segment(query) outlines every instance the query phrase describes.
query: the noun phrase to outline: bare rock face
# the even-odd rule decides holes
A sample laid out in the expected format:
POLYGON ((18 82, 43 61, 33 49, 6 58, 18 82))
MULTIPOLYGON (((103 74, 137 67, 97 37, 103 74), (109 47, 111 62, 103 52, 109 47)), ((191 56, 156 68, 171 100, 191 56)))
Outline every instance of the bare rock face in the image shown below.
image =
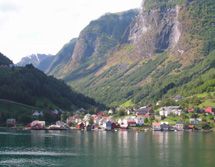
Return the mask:
POLYGON ((169 7, 163 7, 154 9, 152 8, 147 11, 145 10, 143 5, 143 10, 138 14, 134 20, 130 25, 120 41, 121 44, 125 43, 129 43, 135 46, 136 47, 134 52, 135 55, 139 55, 142 59, 147 58, 151 58, 154 54, 159 53, 161 53, 167 50, 167 49, 174 48, 177 44, 180 38, 181 34, 181 25, 179 21, 178 20, 178 16, 180 8, 176 5, 177 6, 169 7))

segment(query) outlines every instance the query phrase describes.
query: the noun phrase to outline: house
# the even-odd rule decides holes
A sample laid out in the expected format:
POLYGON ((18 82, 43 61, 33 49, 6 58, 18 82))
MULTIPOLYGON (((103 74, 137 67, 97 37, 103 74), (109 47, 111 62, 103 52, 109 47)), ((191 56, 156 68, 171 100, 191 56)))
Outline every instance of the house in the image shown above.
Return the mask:
POLYGON ((195 128, 194 125, 189 125, 188 128, 192 130, 196 129, 195 128))
POLYGON ((84 125, 83 122, 81 122, 77 124, 77 128, 80 129, 84 129, 84 125))
POLYGON ((160 108, 159 113, 161 116, 166 116, 166 117, 170 115, 170 113, 172 113, 176 115, 181 115, 182 111, 183 112, 181 108, 179 107, 181 106, 167 106, 160 108))
POLYGON ((215 107, 207 107, 206 109, 205 107, 205 112, 209 114, 215 115, 215 107))
POLYGON ((36 120, 32 122, 31 125, 31 129, 35 130, 44 129, 45 127, 45 121, 40 121, 36 120))
POLYGON ((128 115, 132 114, 132 110, 130 109, 127 110, 127 115, 128 115))
POLYGON ((16 120, 11 118, 12 119, 7 119, 6 121, 6 125, 8 126, 11 125, 9 126, 13 125, 11 126, 16 126, 16 120))
POLYGON ((178 95, 173 98, 176 102, 185 98, 181 95, 178 95))
POLYGON ((92 124, 91 126, 90 124, 86 126, 86 130, 88 131, 92 130, 92 124))
POLYGON ((86 114, 83 119, 84 121, 88 121, 90 119, 91 115, 90 114, 86 114))
POLYGON ((161 122, 161 129, 164 131, 168 131, 169 130, 169 126, 168 122, 161 122))
POLYGON ((114 114, 113 110, 111 108, 108 112, 108 114, 112 114, 110 115, 114 114))
POLYGON ((108 121, 111 121, 109 120, 113 117, 103 116, 102 119, 99 119, 99 124, 100 126, 104 124, 108 121))
POLYGON ((99 124, 97 123, 93 125, 94 130, 95 129, 99 129, 99 124))
POLYGON ((200 118, 191 118, 190 121, 190 125, 196 125, 200 124, 201 121, 202 123, 202 119, 200 118))
POLYGON ((68 117, 66 121, 68 125, 69 124, 72 123, 76 123, 76 118, 72 116, 71 116, 69 117, 68 117))
POLYGON ((102 112, 98 112, 97 115, 99 116, 103 116, 104 113, 102 112))
POLYGON ((194 111, 195 108, 193 107, 189 107, 188 110, 189 113, 194 111))
POLYGON ((111 130, 112 126, 112 123, 109 121, 108 121, 104 124, 103 125, 103 129, 106 130, 111 130))
POLYGON ((137 117, 133 120, 135 120, 137 125, 143 125, 144 124, 144 120, 143 117, 137 117))
POLYGON ((65 123, 60 121, 56 121, 56 125, 59 126, 65 126, 65 123))
POLYGON ((32 115, 35 116, 44 116, 43 112, 41 111, 42 112, 38 111, 32 111, 32 115))
POLYGON ((99 122, 100 118, 96 116, 96 117, 93 118, 94 124, 99 124, 99 122))
POLYGON ((149 104, 145 107, 147 108, 152 107, 152 104, 149 104))
POLYGON ((128 124, 129 121, 133 121, 134 119, 131 117, 127 117, 123 119, 119 119, 118 122, 119 125, 123 125, 128 124))
POLYGON ((116 127, 116 123, 114 122, 112 122, 111 129, 115 129, 116 127))
POLYGON ((156 104, 156 106, 160 105, 162 102, 160 99, 156 104))
POLYGON ((159 122, 154 122, 153 121, 152 126, 153 131, 161 131, 161 123, 159 122))
POLYGON ((59 112, 56 108, 53 112, 52 110, 52 114, 55 116, 59 114, 59 112))
POLYGON ((136 114, 136 116, 143 116, 147 114, 149 115, 153 115, 154 114, 154 110, 150 108, 142 108, 144 107, 141 108, 137 110, 135 110, 136 114))
POLYGON ((180 131, 183 131, 185 127, 185 123, 182 121, 180 122, 176 122, 176 129, 180 131))
POLYGON ((136 121, 128 121, 127 123, 129 127, 131 126, 132 127, 136 127, 136 121))

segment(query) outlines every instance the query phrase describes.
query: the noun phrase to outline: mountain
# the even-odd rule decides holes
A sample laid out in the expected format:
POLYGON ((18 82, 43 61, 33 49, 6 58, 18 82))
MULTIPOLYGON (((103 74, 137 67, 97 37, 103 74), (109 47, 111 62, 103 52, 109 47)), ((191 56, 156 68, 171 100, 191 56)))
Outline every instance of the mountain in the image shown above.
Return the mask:
POLYGON ((47 67, 48 66, 50 65, 49 62, 51 62, 53 58, 53 55, 39 54, 33 54, 22 58, 20 62, 17 63, 17 65, 23 67, 28 64, 33 64, 33 66, 38 68, 39 69, 43 71, 46 70, 46 69, 43 64, 45 63, 47 67))
POLYGON ((55 58, 57 59, 46 72, 64 80, 82 93, 108 105, 144 105, 148 103, 152 103, 157 100, 171 97, 180 94, 188 97, 194 94, 206 91, 212 91, 214 86, 215 42, 215 5, 213 0, 145 0, 140 11, 135 10, 114 14, 108 14, 103 16, 97 20, 92 21, 80 34, 78 38, 73 40, 63 48, 55 58))
POLYGON ((10 66, 8 65, 12 64, 14 63, 0 52, 0 66, 3 65, 10 66))
MULTIPOLYGON (((61 80, 58 80, 51 76, 48 76, 41 71, 35 68, 32 64, 29 64, 24 67, 6 68, 0 68, 0 99, 10 100, 13 101, 29 105, 46 109, 51 109, 60 108, 66 110, 83 107, 86 108, 91 108, 98 106, 98 105, 93 99, 86 97, 79 93, 75 91, 61 80)), ((6 57, 0 57, 0 62, 2 62, 6 57)))
POLYGON ((54 75, 60 78, 69 78, 65 80, 70 80, 70 79, 74 80, 74 77, 79 77, 86 76, 93 73, 98 69, 104 66, 106 59, 105 55, 109 53, 110 50, 116 46, 118 41, 121 37, 123 33, 130 23, 131 23, 138 11, 139 10, 128 10, 130 11, 113 14, 107 14, 101 17, 97 20, 91 21, 89 25, 83 30, 82 30, 78 39, 73 39, 66 45, 62 49, 55 57, 56 57, 54 61, 51 66, 47 72, 49 74, 54 75))

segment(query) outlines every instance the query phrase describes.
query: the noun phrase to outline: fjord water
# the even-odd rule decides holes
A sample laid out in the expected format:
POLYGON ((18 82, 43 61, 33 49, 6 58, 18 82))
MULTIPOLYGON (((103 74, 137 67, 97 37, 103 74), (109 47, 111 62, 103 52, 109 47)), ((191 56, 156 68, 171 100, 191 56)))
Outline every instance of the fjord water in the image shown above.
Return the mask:
POLYGON ((36 166, 55 166, 90 167, 169 167, 211 167, 215 166, 215 133, 189 132, 147 132, 125 131, 110 132, 106 131, 26 131, 0 130, 0 166, 19 166, 23 167, 36 166))

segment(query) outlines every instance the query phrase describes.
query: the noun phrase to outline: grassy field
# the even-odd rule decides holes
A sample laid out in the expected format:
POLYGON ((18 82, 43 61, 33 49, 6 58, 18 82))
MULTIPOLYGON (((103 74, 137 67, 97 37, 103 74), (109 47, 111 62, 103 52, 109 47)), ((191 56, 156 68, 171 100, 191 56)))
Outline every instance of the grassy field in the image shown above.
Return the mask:
MULTIPOLYGON (((0 113, 3 112, 15 113, 19 113, 20 111, 20 113, 25 112, 31 112, 35 110, 38 110, 38 108, 34 107, 27 106, 19 104, 17 104, 9 102, 0 101, 0 113)), ((46 111, 42 109, 41 109, 41 111, 46 111)))

